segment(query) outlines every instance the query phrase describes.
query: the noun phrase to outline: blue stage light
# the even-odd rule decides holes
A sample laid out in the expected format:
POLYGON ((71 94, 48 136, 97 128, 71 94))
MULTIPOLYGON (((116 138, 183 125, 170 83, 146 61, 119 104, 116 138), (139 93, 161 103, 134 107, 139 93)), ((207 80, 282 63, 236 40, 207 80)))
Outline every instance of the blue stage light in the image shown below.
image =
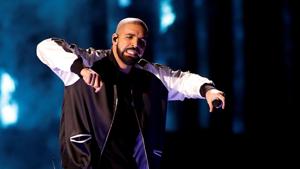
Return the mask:
POLYGON ((0 96, 0 119, 1 125, 2 127, 6 127, 12 125, 16 123, 18 118, 18 107, 17 103, 13 100, 12 95, 15 90, 16 85, 14 80, 9 74, 4 72, 5 73, 1 73, 0 80, 1 85, 0 96))

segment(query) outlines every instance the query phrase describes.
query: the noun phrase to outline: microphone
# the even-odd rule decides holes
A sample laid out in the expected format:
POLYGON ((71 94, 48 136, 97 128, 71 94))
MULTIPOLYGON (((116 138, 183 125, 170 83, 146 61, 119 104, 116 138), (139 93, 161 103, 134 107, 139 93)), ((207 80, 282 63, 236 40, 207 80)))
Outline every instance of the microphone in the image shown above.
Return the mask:
POLYGON ((213 107, 217 108, 215 109, 220 109, 221 108, 223 104, 221 100, 220 99, 216 99, 212 101, 213 107))

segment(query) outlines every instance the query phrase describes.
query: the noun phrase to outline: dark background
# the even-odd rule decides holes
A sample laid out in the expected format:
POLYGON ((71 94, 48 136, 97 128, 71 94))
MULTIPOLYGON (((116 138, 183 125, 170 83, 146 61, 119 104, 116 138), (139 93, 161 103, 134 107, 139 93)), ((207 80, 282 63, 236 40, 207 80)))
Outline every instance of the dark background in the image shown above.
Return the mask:
POLYGON ((58 140, 58 131, 63 88, 63 84, 57 76, 38 60, 35 52, 36 46, 40 41, 49 37, 60 37, 83 48, 92 47, 99 49, 111 48, 111 36, 119 20, 125 17, 139 17, 147 23, 150 30, 150 36, 145 58, 151 61, 166 64, 173 68, 197 73, 212 79, 218 88, 226 93, 226 109, 209 113, 205 100, 186 99, 182 102, 170 102, 167 119, 165 159, 163 161, 163 168, 206 168, 219 165, 224 166, 238 166, 242 168, 249 166, 277 166, 282 163, 285 167, 296 164, 299 156, 298 103, 296 77, 296 56, 299 56, 299 7, 295 1, 289 0, 175 0, 156 0, 152 1, 140 0, 55 0, 47 1, 30 0, 0 1, 0 114, 0 169, 41 169, 60 168, 60 162, 58 140))

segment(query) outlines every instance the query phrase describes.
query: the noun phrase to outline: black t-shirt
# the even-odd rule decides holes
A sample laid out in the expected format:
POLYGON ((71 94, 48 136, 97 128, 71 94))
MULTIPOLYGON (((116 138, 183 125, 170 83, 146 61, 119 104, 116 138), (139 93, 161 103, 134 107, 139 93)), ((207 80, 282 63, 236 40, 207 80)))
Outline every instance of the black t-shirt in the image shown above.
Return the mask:
POLYGON ((137 122, 136 113, 133 106, 134 106, 132 96, 132 87, 130 77, 131 79, 131 74, 125 74, 119 71, 118 76, 118 105, 116 113, 114 119, 113 124, 102 158, 101 165, 106 169, 137 169, 137 165, 133 156, 134 151, 134 147, 139 130, 137 122))

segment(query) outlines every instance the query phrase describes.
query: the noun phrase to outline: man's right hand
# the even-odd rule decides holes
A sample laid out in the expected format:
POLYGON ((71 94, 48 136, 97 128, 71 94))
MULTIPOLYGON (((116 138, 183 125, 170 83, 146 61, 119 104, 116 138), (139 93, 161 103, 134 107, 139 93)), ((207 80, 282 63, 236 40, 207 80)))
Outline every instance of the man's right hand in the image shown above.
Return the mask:
POLYGON ((89 68, 83 68, 80 72, 81 75, 86 84, 94 88, 95 89, 95 93, 97 93, 101 88, 103 84, 101 79, 98 73, 97 73, 91 69, 89 68))

